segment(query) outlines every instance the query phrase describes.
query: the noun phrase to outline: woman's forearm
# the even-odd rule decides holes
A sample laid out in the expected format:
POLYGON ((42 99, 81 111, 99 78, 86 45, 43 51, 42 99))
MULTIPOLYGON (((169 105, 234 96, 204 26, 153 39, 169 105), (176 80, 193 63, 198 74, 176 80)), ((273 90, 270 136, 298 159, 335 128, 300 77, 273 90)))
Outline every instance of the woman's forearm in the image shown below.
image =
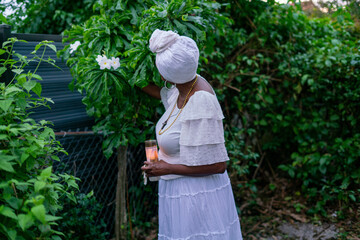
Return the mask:
POLYGON ((151 83, 149 84, 145 87, 142 88, 142 90, 151 96, 158 99, 161 99, 160 92, 160 87, 159 87, 156 85, 151 83))
POLYGON ((155 162, 145 161, 143 167, 140 169, 144 171, 150 176, 159 176, 171 174, 181 175, 194 176, 202 176, 220 173, 224 173, 226 169, 226 162, 221 162, 213 164, 208 165, 194 166, 189 166, 178 164, 170 164, 162 160, 155 162))
POLYGON ((170 164, 169 167, 169 174, 185 175, 190 176, 202 176, 209 175, 213 174, 224 173, 226 169, 226 163, 224 162, 219 162, 221 163, 217 163, 209 165, 193 166, 189 166, 178 164, 170 164))

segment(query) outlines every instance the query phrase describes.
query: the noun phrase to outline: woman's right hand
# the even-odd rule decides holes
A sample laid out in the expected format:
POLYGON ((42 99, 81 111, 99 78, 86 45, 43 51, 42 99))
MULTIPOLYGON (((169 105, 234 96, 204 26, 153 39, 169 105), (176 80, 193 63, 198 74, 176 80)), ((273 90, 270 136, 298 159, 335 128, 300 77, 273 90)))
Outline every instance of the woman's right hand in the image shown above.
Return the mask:
POLYGON ((171 174, 171 164, 168 163, 162 160, 155 162, 145 161, 143 167, 141 167, 141 170, 145 171, 146 174, 151 177, 152 176, 160 176, 164 175, 171 174))

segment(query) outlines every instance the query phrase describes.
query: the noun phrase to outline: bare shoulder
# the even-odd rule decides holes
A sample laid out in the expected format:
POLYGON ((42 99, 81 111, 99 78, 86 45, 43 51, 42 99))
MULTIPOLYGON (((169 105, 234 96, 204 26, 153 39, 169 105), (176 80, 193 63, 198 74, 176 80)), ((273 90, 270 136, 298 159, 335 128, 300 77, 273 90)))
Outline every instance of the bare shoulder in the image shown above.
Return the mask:
POLYGON ((198 81, 195 88, 195 91, 205 91, 210 93, 214 95, 213 89, 211 85, 203 78, 200 75, 198 78, 198 81))

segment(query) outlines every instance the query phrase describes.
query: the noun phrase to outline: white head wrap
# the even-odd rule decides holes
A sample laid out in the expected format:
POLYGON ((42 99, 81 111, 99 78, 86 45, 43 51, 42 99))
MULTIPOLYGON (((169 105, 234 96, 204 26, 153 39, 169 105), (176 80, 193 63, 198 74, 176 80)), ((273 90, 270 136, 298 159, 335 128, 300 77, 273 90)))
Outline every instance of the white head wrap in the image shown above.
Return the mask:
POLYGON ((164 31, 156 29, 153 33, 150 39, 150 50, 156 54, 156 65, 161 75, 167 80, 174 83, 180 84, 188 82, 195 78, 198 65, 199 55, 199 50, 194 40, 188 37, 184 36, 180 36, 176 33, 172 31, 164 31))

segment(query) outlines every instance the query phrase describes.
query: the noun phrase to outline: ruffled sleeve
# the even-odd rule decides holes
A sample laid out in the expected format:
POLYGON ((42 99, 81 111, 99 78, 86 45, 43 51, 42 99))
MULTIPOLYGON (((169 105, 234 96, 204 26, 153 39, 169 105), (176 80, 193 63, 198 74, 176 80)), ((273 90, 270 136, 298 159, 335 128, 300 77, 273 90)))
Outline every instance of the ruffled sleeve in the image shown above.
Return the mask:
POLYGON ((219 103, 215 95, 212 94, 205 91, 197 91, 190 99, 184 109, 181 117, 180 118, 181 125, 180 142, 180 157, 182 164, 190 166, 202 165, 206 165, 229 160, 225 146, 224 133, 222 120, 224 117, 219 103))
POLYGON ((170 105, 174 103, 174 102, 177 97, 178 93, 178 89, 176 87, 170 88, 172 89, 168 89, 164 87, 160 90, 160 92, 161 100, 166 110, 168 109, 170 105))

